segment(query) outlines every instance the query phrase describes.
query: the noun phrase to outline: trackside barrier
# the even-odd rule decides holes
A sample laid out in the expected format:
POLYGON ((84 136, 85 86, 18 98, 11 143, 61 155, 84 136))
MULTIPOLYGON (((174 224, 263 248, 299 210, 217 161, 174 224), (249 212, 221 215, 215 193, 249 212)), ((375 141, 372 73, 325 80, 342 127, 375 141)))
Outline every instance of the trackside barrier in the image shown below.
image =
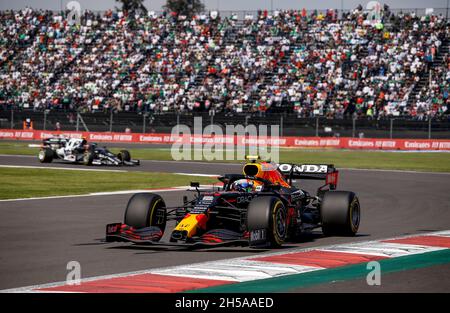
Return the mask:
POLYGON ((63 135, 78 138, 85 137, 88 141, 118 143, 138 143, 171 144, 175 143, 186 144, 251 145, 265 145, 270 146, 278 144, 281 147, 316 148, 330 148, 364 150, 407 150, 411 151, 424 150, 433 150, 450 151, 450 140, 417 139, 380 139, 366 138, 362 139, 342 137, 338 138, 330 137, 281 137, 277 138, 244 136, 182 135, 178 136, 165 133, 150 133, 146 134, 138 133, 113 133, 91 132, 51 131, 0 129, 0 139, 21 140, 40 140, 57 135, 63 135))

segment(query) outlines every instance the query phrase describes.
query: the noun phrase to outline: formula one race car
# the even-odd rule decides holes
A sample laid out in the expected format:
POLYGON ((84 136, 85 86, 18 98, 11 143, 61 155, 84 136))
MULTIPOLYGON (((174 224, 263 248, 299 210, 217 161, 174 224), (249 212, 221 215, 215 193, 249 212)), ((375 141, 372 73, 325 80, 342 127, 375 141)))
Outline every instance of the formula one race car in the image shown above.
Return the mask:
POLYGON ((360 206, 358 198, 352 191, 335 191, 338 179, 338 172, 333 165, 302 165, 282 164, 278 166, 274 163, 260 162, 255 157, 243 167, 243 174, 230 174, 219 177, 224 186, 217 190, 199 191, 199 183, 190 183, 196 190, 196 194, 191 201, 184 197, 182 206, 176 207, 167 207, 161 196, 151 193, 138 193, 132 196, 125 211, 124 223, 115 223, 106 225, 106 242, 125 241, 143 245, 183 246, 194 248, 224 246, 279 247, 286 241, 295 241, 303 233, 320 227, 325 235, 356 235, 360 221, 360 206), (293 186, 293 179, 312 179, 325 180, 325 184, 319 188, 316 195, 311 195, 306 191, 293 186), (166 222, 174 219, 176 226, 172 231, 168 242, 160 242, 166 227, 166 222))
POLYGON ((131 166, 140 164, 140 161, 131 159, 130 153, 126 150, 122 150, 117 154, 112 153, 105 147, 100 147, 95 143, 88 144, 85 139, 73 138, 69 139, 64 137, 51 137, 53 138, 44 139, 38 156, 40 163, 50 163, 54 159, 58 159, 73 163, 82 163, 86 165, 113 165, 117 166, 122 165, 127 165, 131 166))

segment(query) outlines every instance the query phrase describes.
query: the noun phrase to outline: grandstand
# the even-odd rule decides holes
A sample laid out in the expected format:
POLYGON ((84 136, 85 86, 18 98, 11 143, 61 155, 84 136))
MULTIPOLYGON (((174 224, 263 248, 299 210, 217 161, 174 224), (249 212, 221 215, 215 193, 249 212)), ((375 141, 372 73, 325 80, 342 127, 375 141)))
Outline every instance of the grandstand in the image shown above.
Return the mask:
POLYGON ((169 112, 181 113, 250 114, 264 118, 269 112, 302 118, 321 117, 329 119, 359 118, 378 119, 393 117, 406 117, 420 121, 432 119, 448 120, 450 66, 449 57, 448 20, 443 14, 431 15, 385 11, 381 22, 375 24, 370 22, 365 11, 359 8, 342 14, 332 9, 325 12, 299 10, 277 11, 273 12, 263 11, 241 17, 201 14, 191 19, 165 13, 142 16, 130 16, 122 12, 83 12, 80 25, 70 25, 64 17, 68 13, 26 9, 19 11, 4 11, 0 13, 0 110, 55 111, 87 113, 110 112, 130 112, 158 114, 169 112))

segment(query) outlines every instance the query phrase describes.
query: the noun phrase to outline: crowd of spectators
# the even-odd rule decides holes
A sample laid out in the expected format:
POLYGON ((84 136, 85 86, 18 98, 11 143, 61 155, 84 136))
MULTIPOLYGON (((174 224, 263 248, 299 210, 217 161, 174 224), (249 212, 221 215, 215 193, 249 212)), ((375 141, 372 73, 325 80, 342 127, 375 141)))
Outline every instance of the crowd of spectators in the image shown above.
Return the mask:
POLYGON ((449 102, 450 82, 450 54, 448 53, 443 56, 443 66, 432 68, 429 74, 428 79, 413 99, 413 102, 410 108, 409 114, 417 119, 422 120, 429 116, 438 116, 444 114, 449 102))
POLYGON ((89 24, 94 30, 87 49, 66 68, 51 86, 46 98, 51 100, 57 105, 76 105, 81 111, 93 111, 107 109, 114 106, 121 110, 120 103, 114 103, 110 97, 111 91, 115 90, 121 82, 136 65, 145 58, 147 42, 151 39, 146 33, 144 19, 138 19, 132 22, 127 16, 120 12, 116 13, 108 11, 96 20, 89 24))
POLYGON ((355 64, 354 69, 356 105, 355 109, 358 114, 365 114, 371 116, 376 115, 380 116, 387 115, 395 116, 410 115, 411 111, 408 101, 415 86, 420 80, 423 75, 429 71, 429 67, 440 48, 448 30, 445 18, 434 16, 427 16, 419 17, 413 14, 399 16, 399 22, 395 20, 397 31, 384 30, 380 32, 371 33, 368 46, 368 55, 355 64))
POLYGON ((0 42, 0 64, 2 64, 10 58, 13 57, 17 49, 23 47, 32 40, 34 34, 40 25, 46 22, 49 14, 48 12, 37 12, 27 8, 19 11, 14 11, 10 10, 6 11, 0 11, 0 29, 1 33, 0 42))
MULTIPOLYGON (((70 70, 69 66, 84 50, 86 45, 91 44, 95 34, 94 30, 97 24, 92 13, 86 12, 83 16, 83 25, 70 25, 62 14, 51 14, 46 16, 48 22, 41 25, 38 30, 30 45, 24 48, 18 56, 12 61, 8 67, 4 66, 0 73, 8 100, 19 104, 25 108, 40 109, 58 107, 63 101, 67 102, 67 97, 73 85, 65 85, 63 93, 58 93, 58 89, 54 89, 53 82, 60 74, 67 75, 70 70)), ((72 70, 69 75, 75 75, 72 70)))
POLYGON ((148 58, 140 67, 131 71, 129 76, 113 94, 113 98, 126 105, 125 109, 166 111, 171 110, 192 110, 199 107, 199 98, 202 93, 201 86, 195 86, 196 82, 201 82, 208 69, 208 63, 222 44, 222 39, 225 33, 226 25, 218 18, 213 19, 205 15, 201 15, 195 20, 179 19, 174 16, 166 17, 152 17, 148 35, 152 40, 148 47, 148 58))
POLYGON ((373 19, 360 7, 341 16, 334 10, 308 12, 304 10, 264 11, 239 19, 235 16, 223 17, 216 13, 198 15, 192 18, 167 13, 159 14, 152 12, 145 16, 131 16, 126 13, 109 11, 98 13, 86 11, 81 15, 81 24, 69 23, 65 12, 36 11, 30 9, 0 12, 0 106, 11 105, 33 110, 54 109, 88 112, 113 109, 118 111, 189 112, 196 111, 251 112, 263 115, 267 112, 291 112, 301 117, 322 116, 339 119, 346 115, 374 118, 386 116, 413 116, 419 119, 448 113, 449 98, 448 94, 450 73, 448 51, 441 51, 449 29, 444 15, 395 14, 385 11, 383 19, 373 19), (413 94, 419 83, 430 72, 429 82, 413 94), (435 63, 437 54, 445 54, 441 65, 435 63))

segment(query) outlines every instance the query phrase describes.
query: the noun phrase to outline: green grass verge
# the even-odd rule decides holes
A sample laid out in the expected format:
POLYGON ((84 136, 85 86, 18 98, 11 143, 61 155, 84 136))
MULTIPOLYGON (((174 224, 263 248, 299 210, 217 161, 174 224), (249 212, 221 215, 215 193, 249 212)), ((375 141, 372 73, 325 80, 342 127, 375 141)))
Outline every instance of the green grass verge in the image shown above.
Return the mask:
MULTIPOLYGON (((284 149, 280 149, 280 163, 310 163, 333 164, 339 168, 383 169, 446 172, 450 172, 450 153, 440 152, 404 152, 395 153, 379 151, 366 151, 334 150, 324 150, 284 149)), ((146 148, 130 149, 130 151, 134 158, 145 160, 173 160, 169 149, 146 148)), ((223 159, 227 155, 223 152, 223 159)))
MULTIPOLYGON (((280 162, 287 163, 330 163, 340 168, 386 169, 423 171, 446 172, 450 172, 450 153, 440 152, 403 152, 396 153, 377 151, 324 150, 284 149, 280 149, 280 162)), ((168 144, 167 148, 142 148, 138 147, 129 149, 134 158, 144 160, 173 160, 171 154, 170 147, 168 144)), ((18 142, 0 142, 0 154, 37 155, 37 148, 29 148, 28 143, 18 142)), ((118 152, 121 148, 111 148, 111 151, 118 152)), ((225 153, 221 154, 225 157, 225 153)))
POLYGON ((189 185, 189 181, 197 181, 203 184, 208 184, 217 182, 216 178, 202 177, 192 177, 181 175, 162 173, 134 172, 112 172, 65 170, 55 169, 40 169, 0 168, 0 199, 9 199, 52 196, 84 194, 96 192, 128 190, 156 188, 162 188, 189 185))
POLYGON ((38 149, 36 148, 32 148, 28 147, 29 143, 20 142, 16 142, 4 141, 0 143, 0 154, 15 155, 35 155, 37 156, 38 149))

